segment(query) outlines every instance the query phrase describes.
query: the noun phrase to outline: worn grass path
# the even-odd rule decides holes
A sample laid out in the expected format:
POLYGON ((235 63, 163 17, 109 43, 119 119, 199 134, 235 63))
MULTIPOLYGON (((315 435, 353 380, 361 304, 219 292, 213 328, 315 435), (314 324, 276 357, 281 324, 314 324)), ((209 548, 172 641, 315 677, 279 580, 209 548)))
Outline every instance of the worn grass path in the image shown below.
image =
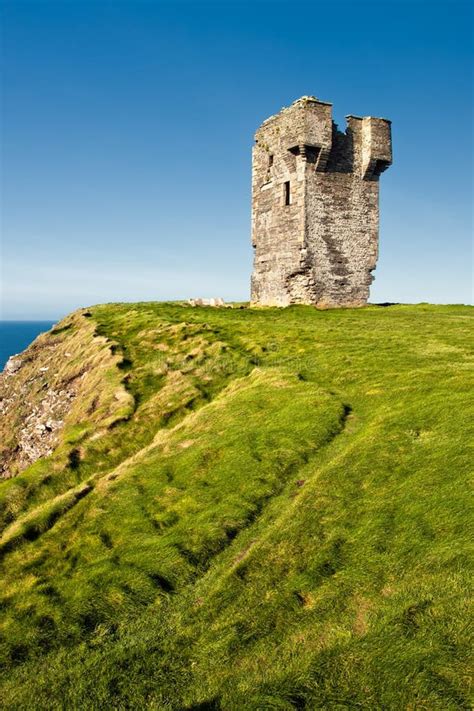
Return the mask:
MULTIPOLYGON (((1 620, 0 645, 3 666, 2 701, 6 708, 288 709, 469 709, 469 606, 471 500, 469 496, 472 362, 471 308, 466 307, 402 306, 321 312, 305 307, 276 310, 189 308, 170 303, 94 306, 83 322, 110 345, 114 361, 101 381, 108 392, 117 392, 117 376, 133 405, 119 423, 77 407, 56 453, 0 485, 1 620)), ((81 341, 80 318, 73 316, 74 327, 58 331, 58 350, 65 351, 68 337, 81 341)))

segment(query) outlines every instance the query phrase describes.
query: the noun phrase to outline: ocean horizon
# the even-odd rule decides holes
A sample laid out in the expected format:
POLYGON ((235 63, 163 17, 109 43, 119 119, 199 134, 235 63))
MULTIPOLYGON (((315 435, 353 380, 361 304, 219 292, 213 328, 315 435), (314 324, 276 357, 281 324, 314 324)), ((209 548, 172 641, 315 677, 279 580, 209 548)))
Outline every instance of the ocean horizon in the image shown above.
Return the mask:
POLYGON ((10 356, 23 352, 39 334, 49 330, 56 321, 52 320, 30 320, 26 321, 2 320, 0 323, 0 371, 2 371, 10 356))

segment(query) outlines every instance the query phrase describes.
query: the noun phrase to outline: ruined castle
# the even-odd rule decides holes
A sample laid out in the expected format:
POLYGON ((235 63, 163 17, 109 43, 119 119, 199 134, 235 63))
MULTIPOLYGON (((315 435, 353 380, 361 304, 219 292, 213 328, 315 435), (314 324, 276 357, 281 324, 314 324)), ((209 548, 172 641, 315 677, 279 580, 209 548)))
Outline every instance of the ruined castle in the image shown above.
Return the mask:
POLYGON ((378 254, 378 234, 379 210, 378 204, 379 176, 392 162, 390 121, 382 118, 347 116, 347 131, 343 134, 332 120, 332 105, 312 97, 304 97, 265 121, 256 132, 252 168, 252 241, 255 253, 251 289, 251 302, 256 305, 286 305, 300 303, 329 307, 344 306, 366 305, 378 254))

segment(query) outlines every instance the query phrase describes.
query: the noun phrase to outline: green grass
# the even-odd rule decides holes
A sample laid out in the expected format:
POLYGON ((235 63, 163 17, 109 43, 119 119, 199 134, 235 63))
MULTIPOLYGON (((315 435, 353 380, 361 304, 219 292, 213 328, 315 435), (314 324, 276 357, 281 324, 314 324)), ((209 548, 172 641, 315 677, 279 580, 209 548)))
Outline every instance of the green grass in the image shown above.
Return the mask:
POLYGON ((50 335, 64 351, 74 341, 90 360, 97 408, 90 410, 91 389, 78 398, 57 452, 0 485, 1 537, 0 646, 2 707, 15 709, 283 709, 469 709, 469 594, 472 510, 469 497, 472 354, 471 308, 427 305, 323 311, 301 306, 287 309, 219 309, 147 304, 94 306, 86 319, 79 312, 50 335))

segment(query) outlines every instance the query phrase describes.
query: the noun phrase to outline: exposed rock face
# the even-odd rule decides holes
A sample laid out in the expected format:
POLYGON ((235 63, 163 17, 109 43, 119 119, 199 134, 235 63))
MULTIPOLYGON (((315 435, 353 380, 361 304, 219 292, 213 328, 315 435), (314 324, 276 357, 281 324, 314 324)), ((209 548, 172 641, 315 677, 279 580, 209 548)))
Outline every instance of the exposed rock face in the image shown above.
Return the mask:
POLYGON ((16 410, 17 415, 21 414, 21 424, 18 428, 13 446, 3 451, 0 466, 0 478, 11 477, 15 471, 20 471, 40 458, 52 454, 58 440, 58 435, 64 424, 64 417, 69 413, 72 401, 78 392, 75 383, 64 383, 63 387, 50 387, 46 374, 49 368, 45 367, 39 368, 23 381, 17 377, 24 361, 17 358, 10 358, 5 367, 3 376, 0 374, 0 416, 7 418, 12 416, 12 410, 16 410))
POLYGON ((4 373, 7 375, 12 375, 18 371, 22 367, 23 362, 19 356, 11 356, 8 360, 4 367, 4 373))
POLYGON ((378 254, 378 176, 392 163, 390 121, 379 118, 349 116, 346 133, 339 132, 331 117, 331 105, 311 97, 304 97, 264 122, 256 133, 253 151, 252 204, 252 241, 255 251, 250 300, 256 305, 275 305, 284 306, 295 303, 314 304, 320 306, 360 306, 367 302, 378 254))
POLYGON ((123 376, 117 366, 123 356, 116 353, 112 342, 95 333, 95 324, 80 311, 69 316, 49 332, 41 335, 21 354, 10 358, 0 376, 0 479, 13 477, 41 458, 51 455, 61 443, 67 433, 80 426, 85 436, 88 423, 92 432, 100 434, 100 427, 108 427, 121 418, 133 407, 133 398, 122 385, 123 376))

